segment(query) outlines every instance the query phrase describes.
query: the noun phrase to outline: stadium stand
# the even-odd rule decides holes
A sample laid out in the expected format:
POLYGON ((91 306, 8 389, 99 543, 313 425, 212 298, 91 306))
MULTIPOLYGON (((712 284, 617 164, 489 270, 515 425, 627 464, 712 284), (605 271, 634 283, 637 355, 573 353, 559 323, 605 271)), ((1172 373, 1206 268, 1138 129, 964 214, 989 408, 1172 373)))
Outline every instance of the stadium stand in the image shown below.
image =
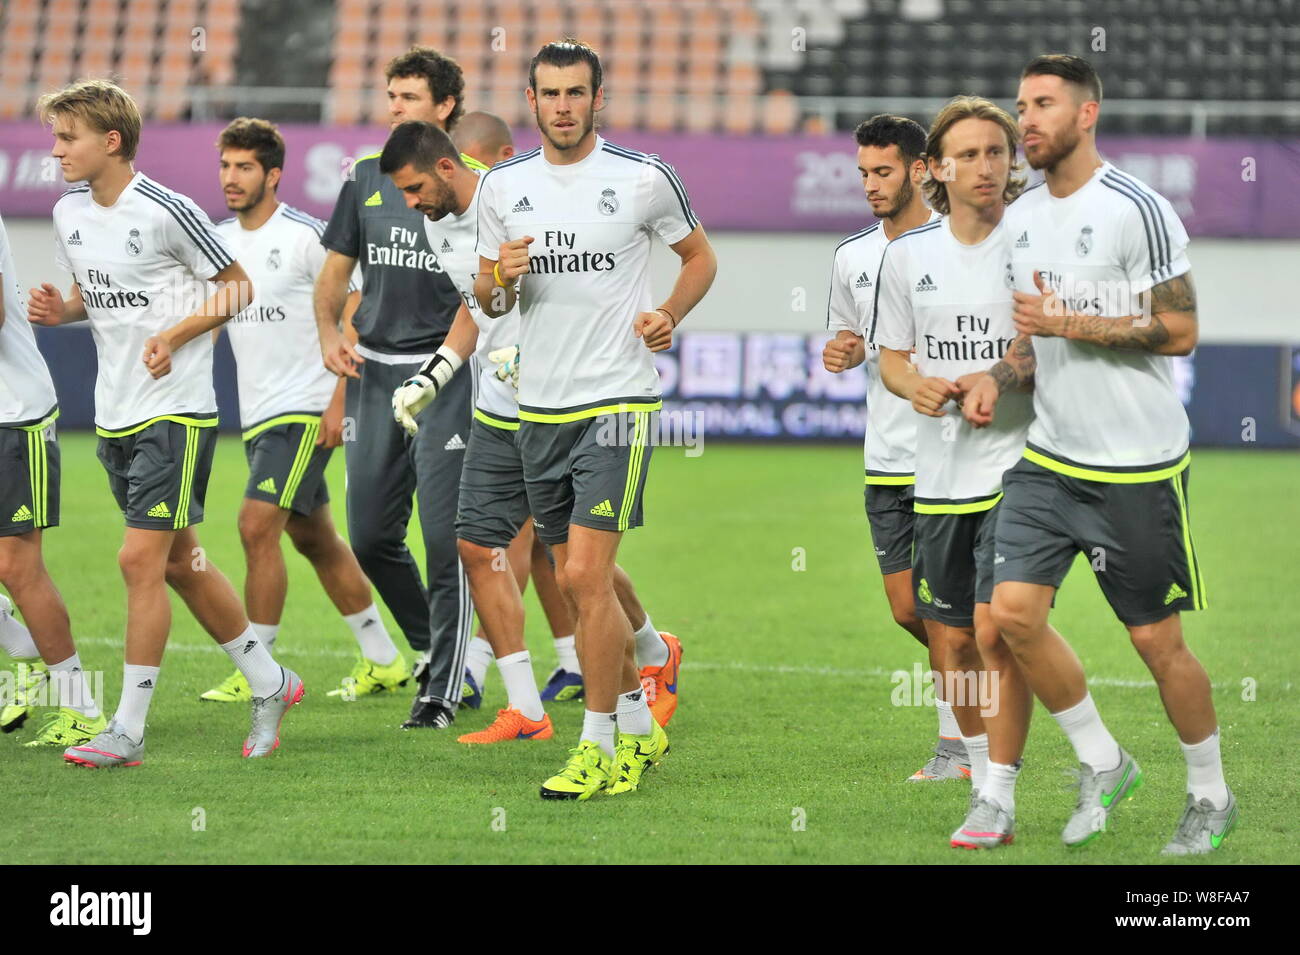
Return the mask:
POLYGON ((1300 0, 1144 0, 1055 0, 1050 19, 1037 15, 1028 0, 601 0, 534 3, 455 0, 10 0, 0 22, 0 117, 28 116, 39 92, 83 75, 112 75, 139 92, 149 120, 216 119, 251 110, 276 118, 351 124, 384 122, 383 64, 415 42, 433 44, 461 61, 478 102, 515 124, 529 121, 521 91, 529 55, 543 42, 564 35, 578 35, 600 49, 607 67, 605 124, 615 128, 778 133, 849 128, 883 100, 905 100, 897 109, 927 119, 935 101, 959 92, 979 92, 1005 100, 1011 91, 1007 67, 1048 49, 1106 57, 1103 72, 1109 102, 1129 101, 1105 115, 1110 132, 1188 133, 1192 102, 1244 101, 1245 109, 1205 109, 1200 131, 1212 134, 1300 135, 1300 110, 1274 110, 1269 105, 1300 100, 1300 0))

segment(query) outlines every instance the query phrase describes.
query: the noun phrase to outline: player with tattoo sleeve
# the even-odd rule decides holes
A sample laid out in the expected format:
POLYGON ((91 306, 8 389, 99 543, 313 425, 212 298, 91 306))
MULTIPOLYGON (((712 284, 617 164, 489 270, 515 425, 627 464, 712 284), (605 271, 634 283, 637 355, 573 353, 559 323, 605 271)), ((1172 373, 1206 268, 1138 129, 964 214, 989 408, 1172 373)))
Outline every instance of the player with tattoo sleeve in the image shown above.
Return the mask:
POLYGON ((1010 207, 1005 220, 1015 289, 1014 319, 1019 335, 1002 362, 971 387, 964 400, 964 415, 977 428, 991 422, 1001 393, 1033 376, 1035 413, 1023 459, 1006 475, 997 531, 992 614, 1034 690, 1068 736, 1082 765, 1079 801, 1062 835, 1068 845, 1081 845, 1105 830, 1108 816, 1143 780, 1137 762, 1115 740, 1098 716, 1076 653, 1047 622, 1052 599, 1077 552, 1087 553, 1105 596, 1156 680, 1168 716, 1177 731, 1188 767, 1188 802, 1165 854, 1205 853, 1217 848, 1237 819, 1236 802, 1224 779, 1209 676, 1183 641, 1180 612, 1205 607, 1205 589, 1192 542, 1188 510, 1189 424, 1173 383, 1170 356, 1189 354, 1197 342, 1197 315, 1184 227, 1167 199, 1100 158, 1094 138, 1102 87, 1090 64, 1076 56, 1046 55, 1031 61, 1022 74, 1017 103, 1027 160, 1047 178, 1010 207))

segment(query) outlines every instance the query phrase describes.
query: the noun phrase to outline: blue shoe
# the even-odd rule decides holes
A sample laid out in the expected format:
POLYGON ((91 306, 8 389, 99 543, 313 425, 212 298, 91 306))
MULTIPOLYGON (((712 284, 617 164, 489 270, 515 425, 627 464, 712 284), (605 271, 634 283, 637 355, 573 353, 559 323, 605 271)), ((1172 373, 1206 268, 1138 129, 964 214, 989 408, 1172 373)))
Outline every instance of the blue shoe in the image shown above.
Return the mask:
POLYGON ((582 674, 558 668, 550 676, 546 686, 540 694, 540 699, 544 702, 565 702, 581 700, 584 694, 584 686, 582 674))
POLYGON ((464 678, 462 686, 462 698, 459 705, 462 708, 480 709, 482 702, 482 693, 467 666, 464 672, 464 678))

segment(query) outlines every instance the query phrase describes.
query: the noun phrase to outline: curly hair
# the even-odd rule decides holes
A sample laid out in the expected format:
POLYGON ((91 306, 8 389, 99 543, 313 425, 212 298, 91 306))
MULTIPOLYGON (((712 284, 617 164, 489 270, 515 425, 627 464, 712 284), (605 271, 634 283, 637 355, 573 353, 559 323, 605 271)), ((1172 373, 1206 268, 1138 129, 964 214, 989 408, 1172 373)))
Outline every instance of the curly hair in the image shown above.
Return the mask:
POLYGON ((454 106, 445 123, 445 128, 449 133, 464 112, 464 77, 460 66, 457 61, 430 47, 414 46, 408 51, 396 57, 388 63, 385 74, 386 80, 390 81, 395 78, 422 77, 426 79, 434 104, 441 103, 448 97, 454 97, 454 106))
POLYGON ((241 149, 253 151, 264 173, 277 168, 283 169, 285 158, 285 143, 275 124, 259 118, 239 117, 232 121, 221 133, 217 142, 218 150, 241 149))

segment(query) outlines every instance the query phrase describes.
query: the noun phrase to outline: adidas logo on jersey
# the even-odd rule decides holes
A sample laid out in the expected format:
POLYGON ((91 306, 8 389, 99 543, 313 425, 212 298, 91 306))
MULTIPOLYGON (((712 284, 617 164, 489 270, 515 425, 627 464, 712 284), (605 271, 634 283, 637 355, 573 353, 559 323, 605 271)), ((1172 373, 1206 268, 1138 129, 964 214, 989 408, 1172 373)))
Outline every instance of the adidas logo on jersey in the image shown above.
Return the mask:
POLYGON ((614 517, 615 513, 609 499, 606 499, 589 510, 591 515, 604 517, 614 517))
POLYGON ((444 238, 440 249, 440 253, 448 253, 453 251, 448 240, 444 238))
POLYGON ((11 521, 16 522, 28 521, 33 519, 33 514, 27 505, 24 504, 14 512, 11 521))
POLYGON ((1164 599, 1164 604, 1167 606, 1176 600, 1187 596, 1187 592, 1176 583, 1172 583, 1164 599))
POLYGON ((1029 240, 1027 230, 1018 237, 1015 243, 1015 247, 1019 249, 1026 248, 1029 246, 1029 240))
POLYGON ((463 450, 466 446, 459 433, 455 433, 444 445, 444 450, 463 450))
POLYGON ((79 230, 75 230, 68 238, 66 244, 71 246, 72 245, 80 246, 83 244, 79 234, 79 230))
POLYGON ((172 514, 165 501, 162 501, 153 506, 146 512, 148 516, 158 518, 171 518, 172 514))
POLYGON ((915 292, 933 291, 938 289, 930 276, 927 272, 918 282, 915 288, 915 292))
POLYGON ((258 490, 272 494, 278 493, 275 484, 273 477, 268 477, 261 482, 256 486, 258 490))
POLYGON ((860 274, 855 283, 855 288, 860 289, 871 287, 872 284, 867 272, 864 271, 860 274))
POLYGON ((368 207, 373 207, 382 205, 382 198, 379 190, 376 190, 370 197, 365 200, 364 205, 368 207))
POLYGON ((515 204, 511 211, 514 213, 529 212, 534 211, 526 196, 525 196, 515 204))

